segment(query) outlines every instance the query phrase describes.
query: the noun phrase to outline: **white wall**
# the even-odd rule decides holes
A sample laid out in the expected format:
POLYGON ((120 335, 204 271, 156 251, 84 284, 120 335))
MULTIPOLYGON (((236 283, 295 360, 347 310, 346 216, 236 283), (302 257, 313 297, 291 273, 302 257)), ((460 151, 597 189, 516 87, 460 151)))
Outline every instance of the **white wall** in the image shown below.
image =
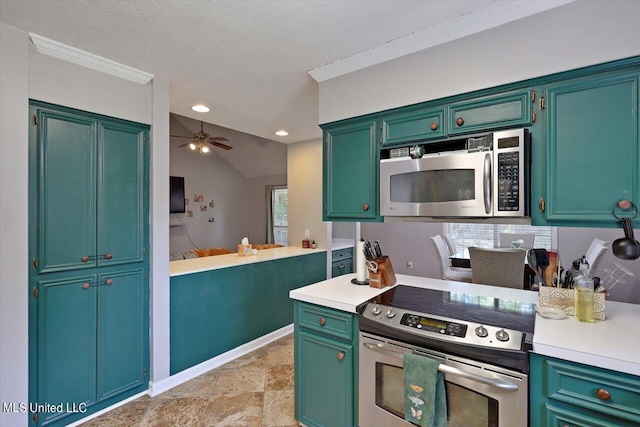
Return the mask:
MULTIPOLYGON (((180 217, 186 226, 170 226, 170 252, 180 252, 195 249, 194 244, 199 248, 223 247, 235 251, 242 238, 248 235, 248 198, 249 180, 213 150, 208 155, 198 154, 185 147, 178 147, 186 141, 179 138, 171 138, 170 171, 171 176, 180 176, 185 178, 185 197, 189 199, 189 204, 185 208, 192 211, 193 217, 183 214, 171 214, 171 224, 180 223, 175 217, 180 217), (194 202, 195 193, 203 194, 204 198, 203 202, 194 202), (215 203, 213 209, 208 205, 211 200, 215 203), (201 207, 206 207, 208 211, 200 211, 201 207), (209 222, 209 218, 214 218, 214 222, 209 222)), ((189 134, 179 122, 171 118, 171 134, 189 134)))
MULTIPOLYGON (((155 128, 168 130, 168 82, 160 82, 157 87, 159 98, 153 103, 152 84, 140 85, 37 53, 29 44, 28 33, 0 24, 0 77, 1 85, 0 108, 0 199, 1 205, 0 228, 0 370, 0 402, 28 402, 28 269, 31 256, 28 252, 28 104, 30 98, 115 117, 150 124, 155 128)), ((168 154, 152 149, 153 169, 152 188, 158 191, 151 194, 151 225, 168 224, 168 192, 159 190, 160 181, 158 176, 168 164, 168 154)), ((154 272, 151 276, 152 295, 156 286, 164 286, 168 289, 168 258, 154 257, 155 254, 168 254, 169 248, 161 232, 152 229, 152 245, 150 253, 154 272)), ((154 351, 154 367, 168 365, 168 327, 154 344, 160 351, 154 351)), ((27 425, 27 414, 0 413, 0 425, 27 425)), ((154 312, 155 317, 168 317, 168 295, 161 310, 154 312)), ((152 380, 158 380, 168 376, 167 368, 165 373, 152 371, 152 380)), ((166 143, 154 133, 154 144, 166 143)), ((166 186, 166 174, 161 181, 166 186)))
POLYGON ((576 1, 575 2, 498 27, 432 48, 322 82, 319 87, 319 122, 324 123, 494 86, 636 55, 640 55, 640 26, 637 21, 640 14, 640 2, 623 0, 576 1))
MULTIPOLYGON (((0 402, 28 403, 28 267, 29 263, 28 242, 28 65, 29 40, 26 33, 0 24, 0 250, 0 402)), ((0 426, 27 425, 27 414, 5 412, 0 410, 0 426)))
POLYGON ((287 186, 287 175, 277 175, 264 177, 250 178, 248 185, 248 238, 250 243, 266 243, 267 223, 266 218, 267 212, 266 191, 265 186, 270 185, 287 186))
POLYGON ((327 226, 322 220, 322 140, 313 140, 288 145, 287 158, 288 198, 288 208, 289 228, 288 233, 289 245, 300 246, 306 229, 310 230, 310 237, 315 241, 319 248, 327 248, 327 226))

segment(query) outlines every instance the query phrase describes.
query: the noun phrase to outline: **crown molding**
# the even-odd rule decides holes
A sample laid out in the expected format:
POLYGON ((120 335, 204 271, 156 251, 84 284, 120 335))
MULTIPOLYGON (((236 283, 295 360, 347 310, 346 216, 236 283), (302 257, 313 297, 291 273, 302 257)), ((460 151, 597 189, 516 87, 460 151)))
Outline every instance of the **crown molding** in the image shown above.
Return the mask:
POLYGON ((478 11, 413 33, 390 41, 380 46, 357 53, 350 57, 312 69, 307 73, 318 83, 358 70, 417 52, 486 30, 535 14, 576 1, 577 0, 541 0, 539 1, 515 1, 501 2, 478 11))
POLYGON ((146 84, 153 79, 154 75, 113 61, 73 47, 52 40, 29 32, 31 42, 38 52, 48 55, 92 69, 109 74, 141 84, 146 84))

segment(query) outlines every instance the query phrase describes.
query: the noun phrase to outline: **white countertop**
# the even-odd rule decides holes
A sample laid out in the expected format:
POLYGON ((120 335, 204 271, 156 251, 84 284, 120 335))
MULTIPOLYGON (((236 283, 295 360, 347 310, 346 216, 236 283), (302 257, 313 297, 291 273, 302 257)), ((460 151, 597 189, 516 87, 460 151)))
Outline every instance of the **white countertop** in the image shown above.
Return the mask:
POLYGON ((287 246, 278 248, 258 250, 256 255, 240 257, 237 253, 173 261, 169 262, 170 277, 212 270, 260 262, 270 261, 283 258, 307 255, 327 251, 324 249, 304 249, 299 246, 287 246))
MULTIPOLYGON (((640 305, 606 301, 606 320, 591 324, 579 322, 573 317, 562 320, 552 320, 543 318, 537 315, 534 334, 533 351, 539 354, 640 376, 640 305)), ((290 291, 290 298, 348 312, 355 313, 358 306, 390 288, 386 287, 381 289, 351 284, 351 279, 355 278, 355 274, 348 274, 290 291)), ((537 292, 403 275, 396 275, 399 284, 453 292, 459 292, 537 304, 538 300, 537 292)))

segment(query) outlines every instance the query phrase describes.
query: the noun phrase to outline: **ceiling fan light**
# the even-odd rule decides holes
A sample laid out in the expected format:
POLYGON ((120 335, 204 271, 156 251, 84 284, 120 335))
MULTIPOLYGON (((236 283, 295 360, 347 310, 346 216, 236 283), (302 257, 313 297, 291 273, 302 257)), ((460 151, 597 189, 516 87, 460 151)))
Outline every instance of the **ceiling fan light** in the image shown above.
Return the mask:
POLYGON ((203 146, 201 150, 203 153, 207 153, 211 150, 206 146, 203 146))
POLYGON ((196 148, 196 144, 192 143, 190 143, 189 146, 191 150, 196 150, 197 146, 196 148))
POLYGON ((197 112, 205 113, 210 111, 211 110, 207 107, 201 104, 200 104, 192 106, 192 110, 193 110, 197 112))

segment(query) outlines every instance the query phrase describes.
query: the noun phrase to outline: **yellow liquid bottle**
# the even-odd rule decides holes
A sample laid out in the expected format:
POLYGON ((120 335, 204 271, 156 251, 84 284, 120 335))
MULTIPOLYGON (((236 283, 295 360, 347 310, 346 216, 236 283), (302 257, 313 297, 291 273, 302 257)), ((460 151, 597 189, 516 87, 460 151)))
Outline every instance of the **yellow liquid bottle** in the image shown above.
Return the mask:
POLYGON ((594 303, 593 296, 594 292, 593 287, 575 287, 575 315, 578 320, 582 322, 594 323, 594 303))

